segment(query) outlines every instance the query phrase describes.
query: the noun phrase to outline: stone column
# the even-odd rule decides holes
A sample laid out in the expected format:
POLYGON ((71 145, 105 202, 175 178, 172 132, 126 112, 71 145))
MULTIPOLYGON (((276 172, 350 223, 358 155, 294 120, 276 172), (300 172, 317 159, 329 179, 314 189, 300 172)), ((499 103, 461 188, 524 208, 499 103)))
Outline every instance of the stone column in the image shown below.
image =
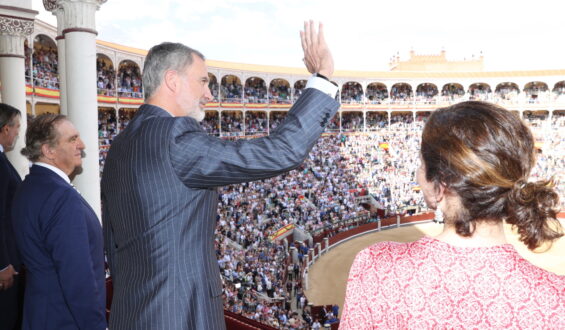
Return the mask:
POLYGON ((24 42, 26 37, 32 34, 34 27, 34 18, 37 12, 27 8, 5 7, 0 7, 0 75, 2 102, 10 105, 21 111, 21 127, 19 137, 13 151, 7 154, 7 156, 22 178, 29 172, 29 164, 26 158, 20 154, 20 150, 25 146, 25 134, 27 126, 25 84, 25 63, 24 42))
POLYGON ((57 43, 58 55, 58 71, 59 79, 60 101, 60 113, 64 115, 68 115, 67 99, 66 76, 66 63, 65 59, 66 55, 65 40, 63 33, 64 29, 65 29, 64 14, 63 10, 60 8, 54 8, 53 13, 57 18, 57 32, 58 34, 56 38, 57 43))
POLYGON ((74 179, 74 183, 100 218, 101 212, 99 158, 98 133, 98 115, 96 81, 96 40, 97 32, 95 28, 95 13, 106 0, 42 0, 46 10, 51 11, 57 16, 60 34, 57 42, 64 42, 64 60, 65 64, 64 73, 66 96, 66 109, 68 118, 73 122, 86 146, 86 156, 83 160, 83 172, 74 179))
POLYGON ((324 237, 323 241, 324 239, 325 250, 326 254, 329 250, 329 238, 325 237, 324 237))

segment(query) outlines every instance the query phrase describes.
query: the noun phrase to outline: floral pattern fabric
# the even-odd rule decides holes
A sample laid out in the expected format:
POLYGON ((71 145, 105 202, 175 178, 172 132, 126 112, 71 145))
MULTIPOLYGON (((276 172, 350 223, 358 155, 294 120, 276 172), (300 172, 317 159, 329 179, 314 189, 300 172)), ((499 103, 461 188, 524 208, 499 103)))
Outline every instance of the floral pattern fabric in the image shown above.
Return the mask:
POLYGON ((345 304, 340 329, 406 329, 565 329, 565 276, 560 276, 537 267, 522 258, 510 244, 489 247, 473 248, 457 247, 430 237, 425 237, 415 242, 409 243, 383 242, 378 243, 360 252, 355 259, 349 274, 345 304))

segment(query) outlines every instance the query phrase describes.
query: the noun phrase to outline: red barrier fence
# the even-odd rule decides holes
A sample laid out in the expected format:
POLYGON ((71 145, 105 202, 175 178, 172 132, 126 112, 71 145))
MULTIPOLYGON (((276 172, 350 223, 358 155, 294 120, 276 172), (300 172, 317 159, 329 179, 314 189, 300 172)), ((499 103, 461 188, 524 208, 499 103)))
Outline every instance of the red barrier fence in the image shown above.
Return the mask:
MULTIPOLYGON (((339 233, 329 239, 330 246, 356 235, 369 231, 374 230, 378 228, 378 222, 372 222, 344 232, 339 233)), ((400 224, 413 223, 428 220, 433 220, 434 214, 432 213, 424 213, 419 215, 413 216, 400 216, 400 224)), ((381 220, 381 227, 393 226, 397 224, 397 216, 391 217, 381 220)))
POLYGON ((224 309, 224 314, 226 325, 227 330, 246 330, 250 329, 265 330, 276 330, 276 328, 267 325, 251 319, 242 316, 231 312, 224 309))

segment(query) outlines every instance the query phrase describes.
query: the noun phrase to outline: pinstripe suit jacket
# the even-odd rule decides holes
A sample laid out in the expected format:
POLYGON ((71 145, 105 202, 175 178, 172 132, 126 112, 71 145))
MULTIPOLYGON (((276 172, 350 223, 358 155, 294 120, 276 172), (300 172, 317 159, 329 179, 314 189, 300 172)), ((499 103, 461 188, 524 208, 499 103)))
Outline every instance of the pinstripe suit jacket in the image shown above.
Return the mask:
POLYGON ((163 109, 150 105, 143 105, 125 130, 115 138, 108 154, 102 179, 103 221, 106 248, 114 286, 114 293, 110 319, 110 329, 224 329, 221 279, 214 250, 214 237, 218 198, 217 187, 232 184, 272 177, 299 166, 313 146, 329 120, 337 111, 339 104, 322 92, 309 87, 293 106, 282 125, 267 137, 252 140, 231 142, 207 135, 195 119, 188 117, 172 117, 163 109))

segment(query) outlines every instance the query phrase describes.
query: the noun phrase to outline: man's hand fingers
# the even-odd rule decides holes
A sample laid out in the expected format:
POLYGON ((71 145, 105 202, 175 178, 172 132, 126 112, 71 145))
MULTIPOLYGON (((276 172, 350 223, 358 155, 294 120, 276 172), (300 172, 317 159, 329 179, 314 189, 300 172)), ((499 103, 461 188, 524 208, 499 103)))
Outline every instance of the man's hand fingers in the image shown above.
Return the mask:
POLYGON ((323 25, 320 21, 319 25, 318 34, 318 44, 320 45, 324 45, 325 47, 325 39, 323 25))
POLYGON ((301 44, 304 52, 306 52, 307 48, 305 37, 305 33, 304 31, 300 31, 301 44))
POLYGON ((314 21, 312 20, 309 21, 310 29, 310 44, 314 51, 317 51, 317 46, 318 42, 317 33, 314 25, 314 21))
POLYGON ((309 49, 308 48, 310 45, 310 27, 308 22, 306 20, 304 23, 304 30, 303 34, 304 38, 304 43, 306 46, 305 51, 309 49))

